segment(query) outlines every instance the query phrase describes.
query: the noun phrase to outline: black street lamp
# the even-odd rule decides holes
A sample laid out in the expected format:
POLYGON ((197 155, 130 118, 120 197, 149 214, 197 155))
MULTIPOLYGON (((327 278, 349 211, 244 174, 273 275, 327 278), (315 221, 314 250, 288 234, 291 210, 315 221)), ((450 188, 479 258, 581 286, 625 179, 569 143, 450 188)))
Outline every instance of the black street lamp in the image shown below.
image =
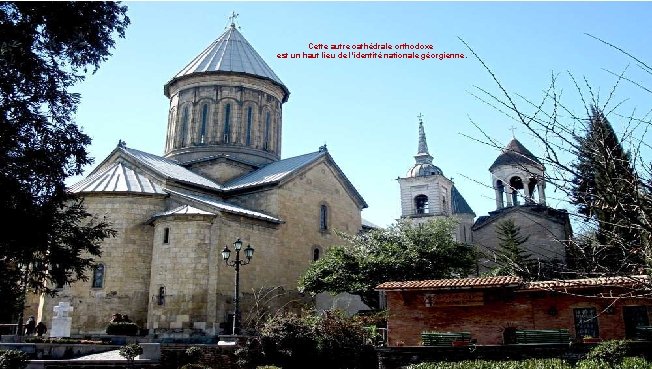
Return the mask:
POLYGON ((231 251, 226 245, 221 253, 226 265, 235 267, 235 292, 234 296, 235 308, 233 322, 233 334, 239 334, 240 316, 240 301, 239 297, 240 293, 240 282, 239 280, 240 266, 245 265, 250 263, 255 249, 248 245, 244 250, 246 260, 240 260, 240 253, 242 246, 242 242, 239 238, 232 244, 236 252, 236 257, 234 261, 229 262, 231 251))

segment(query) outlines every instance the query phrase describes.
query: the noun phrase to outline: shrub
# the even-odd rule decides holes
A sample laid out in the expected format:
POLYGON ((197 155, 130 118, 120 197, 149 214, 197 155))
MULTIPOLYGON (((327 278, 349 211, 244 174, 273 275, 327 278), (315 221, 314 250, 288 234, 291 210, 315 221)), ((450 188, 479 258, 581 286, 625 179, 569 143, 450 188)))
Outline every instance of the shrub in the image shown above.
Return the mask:
POLYGON ((591 350, 587 356, 587 360, 598 360, 610 363, 611 367, 615 367, 616 365, 620 364, 628 352, 628 345, 626 341, 622 340, 610 340, 608 341, 600 342, 591 350))
POLYGON ((301 318, 294 314, 290 314, 282 316, 277 316, 273 318, 264 325, 261 330, 261 346, 267 362, 277 364, 285 369, 304 368, 306 362, 310 362, 314 360, 317 355, 317 344, 313 334, 312 325, 308 320, 301 318))
POLYGON ((190 363, 182 366, 180 369, 211 369, 210 367, 199 364, 194 363, 190 363))
POLYGON ((8 350, 6 351, 0 350, 0 369, 24 369, 28 364, 28 356, 24 352, 16 350, 8 350))
POLYGON ((143 349, 142 348, 139 344, 135 343, 133 344, 125 345, 119 349, 119 354, 130 362, 133 362, 135 358, 139 355, 143 353, 143 349))
POLYGON ((192 346, 185 350, 185 352, 186 356, 189 362, 189 364, 195 364, 199 362, 202 358, 203 357, 203 353, 201 348, 196 346, 192 346))
POLYGON ((107 326, 106 333, 110 335, 116 335, 137 336, 139 328, 137 324, 132 322, 112 322, 107 326))
POLYGON ((236 350, 237 363, 241 368, 254 369, 265 364, 274 364, 284 369, 305 368, 308 362, 313 369, 325 368, 330 369, 358 369, 377 368, 377 358, 373 346, 367 338, 363 325, 369 323, 362 320, 349 318, 334 312, 328 312, 320 316, 311 315, 302 318, 292 314, 274 317, 262 326, 259 338, 249 339, 244 346, 236 350))

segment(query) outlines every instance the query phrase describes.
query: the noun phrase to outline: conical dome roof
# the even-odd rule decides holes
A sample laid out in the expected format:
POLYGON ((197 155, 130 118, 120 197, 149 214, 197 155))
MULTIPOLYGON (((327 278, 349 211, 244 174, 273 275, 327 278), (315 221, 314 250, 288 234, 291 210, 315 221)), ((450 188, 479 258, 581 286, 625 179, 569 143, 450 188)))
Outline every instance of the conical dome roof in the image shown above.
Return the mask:
POLYGON ((284 90, 285 94, 283 101, 287 101, 289 91, 280 79, 236 28, 233 23, 229 28, 186 66, 174 76, 172 80, 166 84, 165 88, 166 96, 168 92, 168 88, 174 81, 191 75, 220 72, 225 73, 241 73, 269 80, 278 85, 284 90))
POLYGON ((490 167, 489 170, 491 171, 498 166, 507 165, 533 165, 539 168, 543 169, 543 165, 535 155, 534 155, 515 138, 513 138, 506 147, 502 149, 502 152, 490 167))

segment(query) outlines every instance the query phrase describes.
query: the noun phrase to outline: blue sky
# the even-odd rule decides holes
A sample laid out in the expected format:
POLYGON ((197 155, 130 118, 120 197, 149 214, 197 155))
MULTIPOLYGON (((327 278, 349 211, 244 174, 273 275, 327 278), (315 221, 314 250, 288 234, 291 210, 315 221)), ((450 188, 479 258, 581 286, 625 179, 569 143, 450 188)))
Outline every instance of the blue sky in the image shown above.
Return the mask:
MULTIPOLYGON (((471 120, 504 145, 512 138, 511 126, 517 124, 473 96, 476 86, 498 93, 493 80, 458 38, 462 38, 485 60, 508 90, 535 100, 540 99, 553 73, 559 73, 562 87, 569 82, 568 71, 581 80, 584 76, 601 96, 607 96, 616 79, 604 69, 619 73, 629 65, 627 77, 644 83, 651 80, 626 57, 584 34, 592 34, 631 52, 640 59, 652 63, 651 33, 652 3, 646 2, 240 2, 126 2, 132 23, 111 56, 96 73, 73 89, 83 95, 76 119, 93 141, 89 149, 98 164, 114 149, 120 138, 130 147, 162 156, 169 101, 163 96, 163 85, 225 30, 231 11, 237 12, 239 29, 292 93, 283 108, 282 158, 313 152, 326 142, 333 157, 370 206, 362 212, 364 218, 382 227, 393 223, 400 215, 398 176, 402 177, 413 164, 417 148, 418 114, 423 114, 429 149, 434 161, 455 184, 479 217, 496 208, 488 169, 499 152, 465 136, 482 138, 471 120), (412 43, 433 44, 437 52, 464 53, 468 58, 444 60, 368 59, 278 59, 277 53, 307 52, 309 43, 412 43)), ((625 114, 636 109, 643 115, 652 107, 650 94, 624 82, 617 89, 617 101, 625 101, 617 108, 625 114)), ((535 154, 540 153, 540 145, 518 126, 514 135, 535 154)), ((571 108, 582 111, 581 101, 570 84, 563 90, 571 108)), ((548 188, 549 205, 564 208, 564 199, 548 188)), ((611 119, 617 131, 621 128, 617 119, 611 119)))

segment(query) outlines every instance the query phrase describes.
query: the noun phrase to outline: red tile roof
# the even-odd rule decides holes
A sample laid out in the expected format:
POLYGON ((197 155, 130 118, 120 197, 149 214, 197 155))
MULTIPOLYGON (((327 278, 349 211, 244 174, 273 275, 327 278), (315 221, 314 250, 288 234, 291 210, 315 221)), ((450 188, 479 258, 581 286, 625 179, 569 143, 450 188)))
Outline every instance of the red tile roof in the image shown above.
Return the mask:
POLYGON ((406 289, 415 290, 456 289, 481 288, 514 287, 518 287, 522 285, 523 281, 520 277, 506 276, 498 276, 494 277, 467 278, 457 279, 444 279, 417 281, 387 282, 380 284, 375 288, 379 290, 401 290, 406 289))
POLYGON ((562 280, 540 281, 530 282, 525 284, 522 289, 528 290, 569 289, 600 287, 607 287, 611 286, 616 287, 635 287, 640 288, 645 284, 650 285, 651 281, 649 276, 641 275, 637 276, 626 276, 606 277, 588 278, 584 279, 562 280))
POLYGON ((545 290, 576 289, 598 287, 631 287, 640 288, 646 286, 650 289, 651 280, 650 276, 641 275, 637 276, 602 277, 581 279, 540 281, 532 282, 524 282, 520 277, 508 276, 485 277, 453 279, 424 280, 420 281, 385 282, 376 287, 377 290, 434 290, 457 289, 514 287, 520 290, 545 290))

